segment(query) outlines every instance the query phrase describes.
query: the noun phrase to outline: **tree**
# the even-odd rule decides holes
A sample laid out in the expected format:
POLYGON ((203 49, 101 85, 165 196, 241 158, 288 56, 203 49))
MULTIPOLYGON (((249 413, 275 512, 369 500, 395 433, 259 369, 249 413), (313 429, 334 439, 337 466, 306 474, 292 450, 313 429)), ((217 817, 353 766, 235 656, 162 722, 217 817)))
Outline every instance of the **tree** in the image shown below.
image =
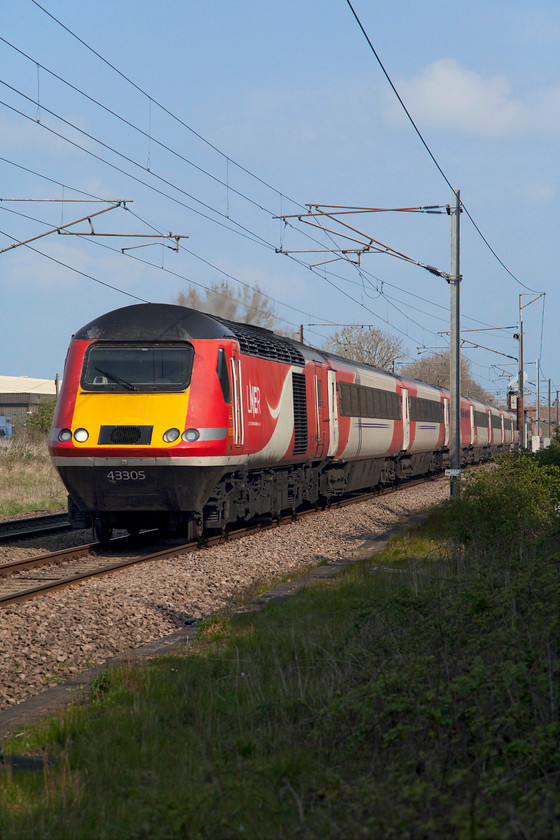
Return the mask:
POLYGON ((347 326, 336 332, 326 344, 324 349, 358 362, 363 362, 385 370, 394 371, 396 365, 407 356, 401 340, 379 329, 361 326, 356 324, 347 326))
POLYGON ((233 290, 225 279, 211 283, 210 289, 206 289, 203 296, 193 287, 189 288, 186 294, 182 292, 177 296, 176 300, 179 305, 189 307, 233 321, 240 321, 269 329, 273 329, 276 317, 273 307, 268 299, 258 286, 253 287, 245 286, 233 290))
POLYGON ((36 411, 28 416, 25 424, 28 430, 42 434, 49 433, 53 420, 54 413, 56 405, 56 400, 50 397, 46 397, 38 403, 36 411))
MULTIPOLYGON (((450 359, 450 352, 442 352, 426 355, 415 361, 404 366, 401 371, 402 377, 419 380, 428 384, 449 389, 450 359)), ((470 363, 465 357, 461 356, 460 373, 460 387, 462 395, 467 396, 485 403, 491 403, 494 398, 471 376, 470 363)))

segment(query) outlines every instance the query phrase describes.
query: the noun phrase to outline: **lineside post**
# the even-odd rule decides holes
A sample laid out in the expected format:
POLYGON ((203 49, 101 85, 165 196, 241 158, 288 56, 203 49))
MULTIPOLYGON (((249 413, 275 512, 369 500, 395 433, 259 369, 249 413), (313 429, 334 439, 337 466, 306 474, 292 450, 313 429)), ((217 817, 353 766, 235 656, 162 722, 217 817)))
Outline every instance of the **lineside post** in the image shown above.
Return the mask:
POLYGON ((523 317, 522 296, 520 293, 519 298, 519 351, 518 356, 519 360, 518 379, 517 423, 520 446, 523 450, 527 445, 525 438, 524 403, 524 372, 523 343, 523 317))
POLYGON ((449 282, 450 288, 450 468, 450 495, 453 499, 458 495, 460 486, 461 451, 460 440, 460 284, 461 280, 460 269, 460 190, 455 190, 451 192, 453 198, 450 206, 451 228, 451 261, 449 282))

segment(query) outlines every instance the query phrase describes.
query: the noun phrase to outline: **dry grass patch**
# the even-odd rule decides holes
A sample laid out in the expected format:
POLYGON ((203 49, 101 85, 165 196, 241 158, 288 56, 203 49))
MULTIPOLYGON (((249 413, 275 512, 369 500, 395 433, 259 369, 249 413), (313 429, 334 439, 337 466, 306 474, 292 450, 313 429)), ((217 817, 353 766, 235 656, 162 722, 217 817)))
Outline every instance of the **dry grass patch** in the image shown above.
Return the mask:
POLYGON ((46 440, 29 437, 20 437, 0 442, 0 516, 12 516, 18 514, 54 510, 66 507, 66 491, 48 455, 46 440))

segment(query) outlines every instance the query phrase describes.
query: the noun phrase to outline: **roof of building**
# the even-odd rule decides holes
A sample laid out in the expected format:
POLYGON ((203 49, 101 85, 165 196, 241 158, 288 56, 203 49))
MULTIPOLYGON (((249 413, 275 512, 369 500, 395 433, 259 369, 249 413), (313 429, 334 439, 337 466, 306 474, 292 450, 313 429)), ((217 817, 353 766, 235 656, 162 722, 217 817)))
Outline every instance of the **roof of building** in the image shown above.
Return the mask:
POLYGON ((31 394, 56 395, 56 387, 54 379, 41 379, 24 376, 17 377, 15 376, 0 376, 0 394, 31 394))

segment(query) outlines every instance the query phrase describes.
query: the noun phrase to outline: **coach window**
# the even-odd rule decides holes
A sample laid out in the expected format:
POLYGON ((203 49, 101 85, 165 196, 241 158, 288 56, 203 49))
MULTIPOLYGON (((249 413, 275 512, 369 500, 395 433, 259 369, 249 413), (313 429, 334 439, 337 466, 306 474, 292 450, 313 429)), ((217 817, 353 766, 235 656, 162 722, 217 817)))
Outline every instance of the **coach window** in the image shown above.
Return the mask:
POLYGON ((349 383, 338 383, 340 402, 340 416, 388 419, 401 419, 401 401, 398 394, 380 389, 349 383))

